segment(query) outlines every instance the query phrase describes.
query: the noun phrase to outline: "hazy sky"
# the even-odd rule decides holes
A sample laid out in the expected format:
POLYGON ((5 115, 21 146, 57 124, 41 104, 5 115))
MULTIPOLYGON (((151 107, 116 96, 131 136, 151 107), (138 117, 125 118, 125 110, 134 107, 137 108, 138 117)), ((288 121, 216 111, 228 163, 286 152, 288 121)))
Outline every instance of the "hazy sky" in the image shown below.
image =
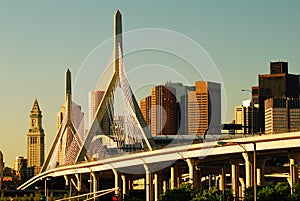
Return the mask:
MULTIPOLYGON (((43 125, 46 136, 46 151, 47 153, 56 132, 56 115, 64 101, 64 75, 67 65, 72 72, 72 80, 74 81, 81 65, 92 50, 100 44, 111 37, 113 33, 113 16, 117 7, 121 10, 123 17, 123 31, 145 28, 159 28, 172 30, 188 37, 197 43, 210 55, 222 77, 227 99, 227 113, 224 117, 225 121, 229 122, 234 118, 233 111, 235 106, 240 105, 241 101, 250 97, 249 93, 241 93, 241 89, 249 89, 253 85, 257 85, 258 74, 264 74, 269 73, 269 62, 275 60, 285 60, 289 62, 289 73, 300 74, 300 1, 199 1, 129 1, 125 2, 117 1, 6 1, 1 0, 0 7, 0 44, 1 88, 0 99, 1 103, 0 118, 1 133, 0 149, 3 153, 5 162, 12 167, 14 158, 19 155, 26 156, 26 136, 29 126, 29 114, 36 96, 43 113, 43 125)), ((126 38, 124 38, 124 49, 126 49, 126 38)))

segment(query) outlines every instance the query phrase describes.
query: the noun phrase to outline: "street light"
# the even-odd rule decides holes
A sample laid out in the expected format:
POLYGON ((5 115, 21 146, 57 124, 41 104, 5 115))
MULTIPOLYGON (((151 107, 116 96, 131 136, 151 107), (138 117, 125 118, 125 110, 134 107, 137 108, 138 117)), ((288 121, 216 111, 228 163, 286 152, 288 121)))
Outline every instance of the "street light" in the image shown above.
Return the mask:
POLYGON ((241 145, 244 144, 248 144, 252 143, 253 145, 253 191, 254 201, 257 201, 257 173, 256 169, 257 163, 257 157, 256 142, 230 142, 222 141, 218 141, 217 144, 222 146, 225 145, 232 145, 237 144, 241 146, 247 153, 248 151, 241 145))
POLYGON ((252 115, 251 122, 251 134, 254 135, 254 109, 253 96, 253 92, 251 90, 243 89, 242 88, 242 92, 247 92, 251 93, 251 110, 252 114, 251 117, 252 115))
POLYGON ((52 180, 49 178, 45 178, 44 185, 44 194, 47 199, 47 181, 52 180))

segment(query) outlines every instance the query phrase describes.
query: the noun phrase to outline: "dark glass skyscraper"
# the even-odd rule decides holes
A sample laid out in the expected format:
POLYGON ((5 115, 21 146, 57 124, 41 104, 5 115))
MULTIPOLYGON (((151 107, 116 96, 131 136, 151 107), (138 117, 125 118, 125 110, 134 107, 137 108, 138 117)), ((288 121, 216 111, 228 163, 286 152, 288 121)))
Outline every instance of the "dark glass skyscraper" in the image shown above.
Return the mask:
MULTIPOLYGON (((274 62, 270 62, 270 74, 258 74, 259 83, 258 90, 259 96, 258 94, 259 109, 258 122, 259 122, 257 130, 265 131, 265 113, 264 101, 269 98, 281 98, 286 97, 295 98, 299 97, 300 90, 299 81, 299 75, 288 74, 288 62, 282 61, 278 61, 274 62)), ((253 94, 253 98, 255 101, 255 94, 253 94)))

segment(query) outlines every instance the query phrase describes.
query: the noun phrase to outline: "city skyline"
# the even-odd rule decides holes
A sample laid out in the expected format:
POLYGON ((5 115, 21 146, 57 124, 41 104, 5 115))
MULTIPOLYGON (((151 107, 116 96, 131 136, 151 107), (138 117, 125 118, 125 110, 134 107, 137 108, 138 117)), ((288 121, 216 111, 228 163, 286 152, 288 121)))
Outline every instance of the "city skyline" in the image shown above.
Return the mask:
MULTIPOLYGON (((68 8, 69 2, 63 2, 58 10, 58 14, 55 18, 52 13, 58 4, 50 1, 43 3, 31 2, 10 2, 2 1, 1 12, 1 119, 1 144, 0 148, 3 153, 5 163, 12 167, 14 158, 19 155, 26 156, 26 134, 29 124, 29 112, 33 99, 37 97, 44 115, 44 121, 43 125, 46 135, 46 154, 55 136, 56 126, 56 113, 60 111, 60 107, 63 102, 64 85, 63 74, 68 64, 75 76, 79 71, 80 65, 91 50, 112 35, 111 15, 115 12, 116 5, 103 1, 104 9, 101 4, 94 2, 95 8, 80 1, 73 4, 73 10, 68 8), (4 142, 8 141, 13 142, 17 135, 20 146, 4 142), (83 10, 86 15, 81 18, 76 14, 83 10), (78 21, 75 26, 71 21, 78 21), (63 21, 57 21, 61 17, 63 21), (17 122, 19 126, 13 126, 17 122), (37 19, 38 15, 42 19, 37 19)), ((172 30, 186 35, 202 46, 210 55, 216 64, 222 76, 228 98, 226 107, 228 112, 224 120, 229 123, 233 118, 233 108, 244 99, 250 99, 249 94, 241 94, 241 89, 257 85, 257 75, 268 72, 269 61, 281 59, 289 61, 289 71, 296 74, 300 61, 297 49, 300 43, 300 28, 296 21, 300 16, 300 3, 279 1, 273 2, 238 3, 237 9, 232 1, 226 3, 218 2, 210 3, 205 1, 200 3, 192 2, 188 4, 178 1, 171 6, 165 2, 155 5, 148 2, 143 5, 136 2, 118 5, 126 19, 124 23, 125 31, 139 28, 156 27, 172 30), (282 16, 265 15, 263 11, 275 12, 279 10, 283 12, 282 16), (152 12, 141 12, 140 8, 146 7, 150 6, 149 11, 157 10, 155 17, 152 12), (172 15, 172 9, 181 10, 182 16, 172 15), (249 11, 253 11, 262 20, 258 22, 249 11), (198 23, 198 14, 203 17, 209 16, 206 22, 200 17, 198 23), (232 80, 232 72, 237 72, 236 78, 232 80), (199 9, 199 13, 195 14, 195 3, 199 9), (172 16, 172 19, 163 19, 168 16, 172 16), (284 30, 277 30, 278 25, 284 30), (226 17, 222 20, 222 14, 226 17), (242 19, 236 18, 242 15, 242 19), (170 10, 165 9, 169 6, 170 10)), ((126 50, 126 38, 123 46, 126 50)))

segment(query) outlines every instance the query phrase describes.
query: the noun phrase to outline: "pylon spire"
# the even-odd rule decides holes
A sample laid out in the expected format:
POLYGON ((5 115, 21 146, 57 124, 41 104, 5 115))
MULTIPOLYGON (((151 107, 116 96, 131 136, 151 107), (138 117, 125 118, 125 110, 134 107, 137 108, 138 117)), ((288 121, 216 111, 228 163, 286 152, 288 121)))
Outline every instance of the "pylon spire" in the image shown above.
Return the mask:
MULTIPOLYGON (((115 68, 115 72, 118 72, 119 70, 119 48, 121 49, 121 54, 123 54, 122 35, 122 15, 118 9, 115 14, 114 19, 114 56, 115 68)), ((120 56, 124 56, 122 55, 120 55, 120 56)))
POLYGON ((71 106, 72 108, 71 104, 72 100, 71 93, 72 95, 71 86, 71 73, 69 69, 67 69, 66 74, 66 89, 65 94, 66 98, 65 102, 66 100, 66 105, 67 119, 70 120, 71 120, 71 106))

